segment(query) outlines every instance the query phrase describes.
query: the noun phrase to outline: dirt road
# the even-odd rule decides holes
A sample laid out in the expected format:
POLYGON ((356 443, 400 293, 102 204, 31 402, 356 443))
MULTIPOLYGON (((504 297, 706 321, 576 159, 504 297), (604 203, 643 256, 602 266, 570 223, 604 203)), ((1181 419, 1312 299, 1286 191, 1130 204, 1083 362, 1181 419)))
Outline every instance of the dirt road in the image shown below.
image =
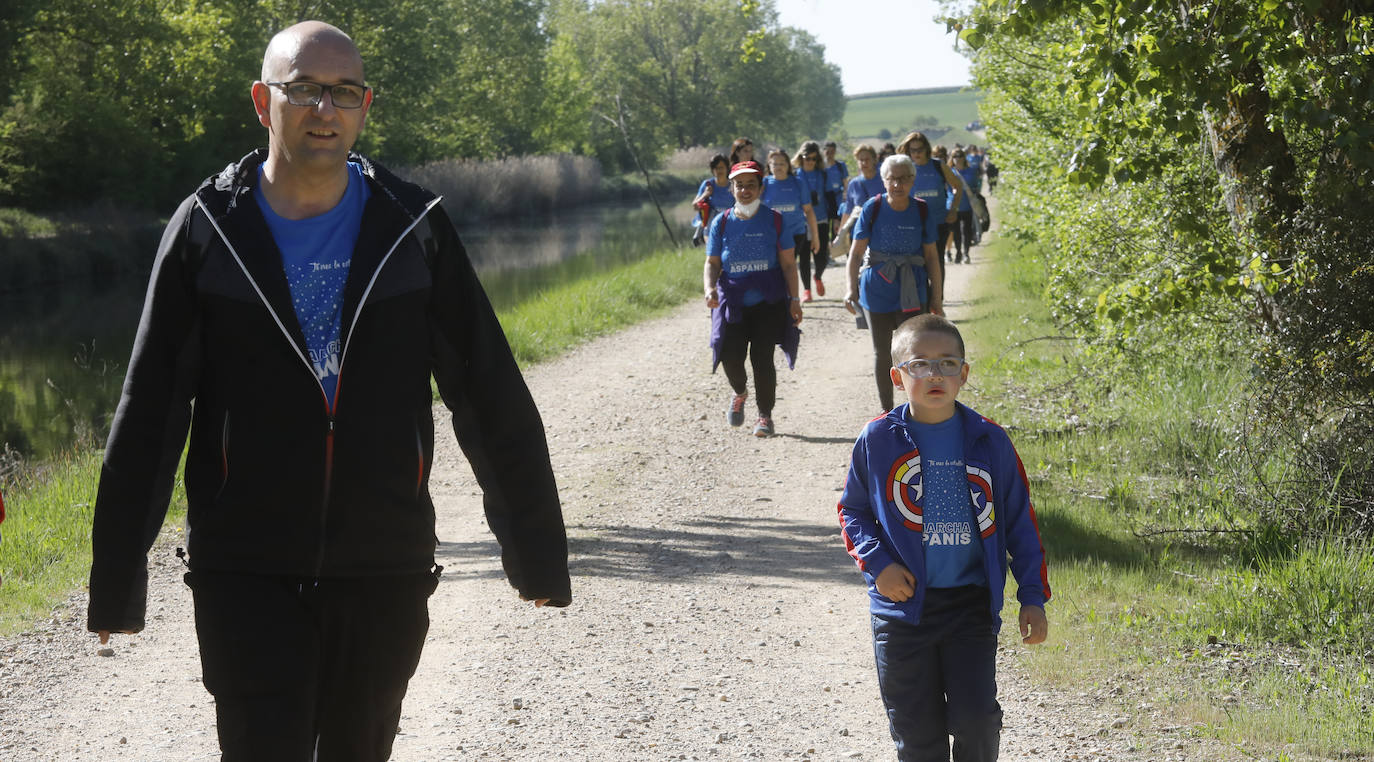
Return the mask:
MULTIPOLYGON (((870 345, 837 299, 843 273, 834 270, 830 296, 807 306, 797 370, 780 372, 776 438, 763 440, 724 425, 728 388, 722 374, 710 375, 706 309, 696 303, 528 370, 527 378, 546 422, 570 536, 575 603, 570 608, 538 610, 520 601, 503 578, 472 475, 450 435, 441 437, 431 486, 440 514, 438 560, 447 568, 431 606, 433 623, 423 660, 406 700, 395 760, 890 759, 893 753, 876 687, 864 587, 840 540, 835 507, 854 436, 879 411, 870 375, 870 345)), ((84 602, 79 595, 32 634, 0 643, 0 760, 216 760, 213 704, 202 686, 188 590, 181 582, 174 531, 155 548, 147 631, 116 639, 108 656, 84 630, 84 602)), ((1059 760, 1218 759, 1193 744, 1161 736, 1138 738, 1132 725, 1112 727, 1119 709, 1103 689, 1053 693, 1029 688, 1016 662, 1025 652, 1007 627, 1000 659, 1005 759, 1059 760)), ((950 266, 947 307, 956 321, 966 314, 964 298, 982 266, 950 266)), ((440 433, 451 431, 440 409, 440 433)))

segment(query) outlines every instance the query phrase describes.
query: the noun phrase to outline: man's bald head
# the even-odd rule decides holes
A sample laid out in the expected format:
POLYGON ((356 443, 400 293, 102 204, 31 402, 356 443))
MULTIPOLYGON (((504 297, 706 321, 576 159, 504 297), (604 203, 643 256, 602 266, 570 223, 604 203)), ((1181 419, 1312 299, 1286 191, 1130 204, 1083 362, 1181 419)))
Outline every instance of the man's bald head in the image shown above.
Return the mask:
POLYGON ((332 54, 350 56, 356 63, 359 79, 362 83, 362 58, 351 38, 338 28, 321 21, 305 21, 278 32, 269 43, 264 56, 261 74, 262 82, 282 81, 297 69, 304 50, 318 46, 329 49, 332 54))

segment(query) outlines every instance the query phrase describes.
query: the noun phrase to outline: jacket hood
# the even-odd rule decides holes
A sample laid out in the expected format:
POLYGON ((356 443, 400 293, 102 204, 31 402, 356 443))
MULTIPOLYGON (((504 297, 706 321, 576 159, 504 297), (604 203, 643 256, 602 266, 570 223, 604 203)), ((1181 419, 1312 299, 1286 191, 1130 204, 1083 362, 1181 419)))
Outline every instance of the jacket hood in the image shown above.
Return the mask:
MULTIPOLYGON (((217 216, 224 214, 243 201, 256 188, 259 166, 268 158, 268 149, 260 148, 229 164, 217 174, 207 178, 197 190, 196 195, 217 216)), ((350 152, 347 160, 360 164, 374 191, 389 199, 399 207, 412 219, 419 218, 436 196, 418 185, 402 180, 380 164, 356 152, 350 152)))
MULTIPOLYGON (((973 441, 988 436, 994 431, 1001 430, 1001 427, 990 419, 978 413, 962 403, 956 401, 956 415, 961 417, 966 440, 973 441)), ((897 430, 905 430, 909 403, 901 403, 875 420, 880 421, 890 429, 897 430)))

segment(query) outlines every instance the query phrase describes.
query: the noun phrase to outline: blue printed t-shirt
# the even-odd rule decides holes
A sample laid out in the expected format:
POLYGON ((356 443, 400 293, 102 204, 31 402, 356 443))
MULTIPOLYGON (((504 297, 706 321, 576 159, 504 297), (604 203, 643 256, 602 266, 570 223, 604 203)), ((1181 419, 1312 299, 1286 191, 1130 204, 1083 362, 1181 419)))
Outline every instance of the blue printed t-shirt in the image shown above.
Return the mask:
POLYGON ((847 167, 843 161, 838 160, 833 164, 829 165, 825 169, 826 184, 825 185, 826 190, 830 192, 840 192, 844 190, 846 178, 849 174, 847 167))
POLYGON ((981 170, 984 160, 984 154, 973 154, 966 157, 969 164, 976 170, 981 170))
POLYGON ((940 166, 935 159, 931 159, 924 165, 915 164, 915 177, 911 194, 913 198, 920 198, 928 204, 931 213, 942 224, 948 210, 948 204, 946 199, 947 183, 940 166))
POLYGON ((928 586, 935 588, 946 588, 973 585, 987 586, 987 574, 983 566, 983 551, 981 538, 976 530, 963 449, 963 429, 961 417, 957 413, 944 422, 933 424, 918 423, 907 416, 905 422, 920 454, 923 492, 922 535, 928 586))
POLYGON ((713 178, 706 178, 701 184, 698 191, 698 197, 709 192, 709 202, 714 215, 731 208, 735 202, 733 195, 727 186, 718 185, 713 178))
MULTIPOLYGON (((865 203, 859 215, 853 234, 854 240, 868 240, 868 249, 885 254, 906 255, 924 255, 923 244, 935 244, 938 221, 929 213, 923 225, 918 204, 914 200, 901 212, 893 210, 884 194, 865 203)), ((861 271, 859 302, 866 310, 876 313, 901 312, 900 279, 889 282, 873 267, 864 267, 861 271)), ((927 289, 925 268, 918 268, 916 277, 921 304, 927 303, 927 289)))
MULTIPOLYGON (((760 204, 756 214, 747 220, 741 220, 732 213, 717 215, 710 224, 706 244, 706 257, 720 257, 724 274, 735 277, 779 268, 778 250, 792 248, 792 241, 784 231, 781 235, 775 225, 773 211, 765 204, 760 204)), ((744 306, 753 306, 763 301, 763 293, 751 288, 743 295, 744 306)))
POLYGON ((810 191, 809 199, 813 207, 813 213, 817 219, 818 223, 823 223, 830 215, 826 197, 823 191, 825 183, 825 174, 823 169, 807 171, 798 169, 797 174, 806 184, 810 191))
POLYGON ((783 233, 789 236, 807 235, 808 231, 804 212, 801 206, 810 204, 810 188, 804 179, 796 175, 779 181, 770 175, 764 178, 763 190, 761 198, 763 205, 781 213, 783 217, 783 233))
MULTIPOLYGON (((977 169, 973 167, 958 169, 953 170, 964 180, 969 192, 966 192, 962 200, 958 211, 972 211, 970 199, 972 193, 980 192, 980 180, 977 169)), ((947 200, 952 203, 954 190, 951 188, 948 195, 947 200)))
POLYGON ((341 362, 341 325, 344 290, 366 203, 371 194, 359 163, 348 162, 348 188, 335 208, 317 216, 296 220, 283 218, 272 210, 262 191, 261 167, 254 195, 280 252, 296 316, 305 338, 310 360, 332 410, 341 362))
POLYGON ((860 175, 851 179, 846 190, 846 202, 850 210, 857 214, 867 201, 885 191, 884 183, 879 175, 875 173, 873 178, 867 179, 860 175))

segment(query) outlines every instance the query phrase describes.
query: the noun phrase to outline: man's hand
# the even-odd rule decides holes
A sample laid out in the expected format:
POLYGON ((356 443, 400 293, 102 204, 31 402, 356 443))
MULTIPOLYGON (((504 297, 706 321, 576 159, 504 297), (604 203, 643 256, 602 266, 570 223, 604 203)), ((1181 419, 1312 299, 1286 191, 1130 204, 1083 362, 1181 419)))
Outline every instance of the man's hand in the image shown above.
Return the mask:
POLYGON ((942 300, 932 300, 929 304, 928 311, 933 314, 943 316, 945 315, 942 300))
POLYGON ((706 306, 710 309, 714 309, 719 306, 719 301, 717 292, 714 288, 705 294, 706 306))
POLYGON ((789 311, 794 324, 798 327, 801 323, 803 318, 802 308, 800 302, 794 298, 789 300, 789 311))
POLYGON ((903 602, 911 598, 915 591, 915 580, 913 574, 905 567, 895 562, 884 568, 875 581, 875 585, 879 593, 885 597, 895 602, 903 602))
POLYGON ((1020 611, 1018 619, 1023 643, 1031 645, 1042 643, 1047 639, 1048 629, 1048 623, 1046 615, 1042 607, 1031 605, 1023 605, 1020 611))

